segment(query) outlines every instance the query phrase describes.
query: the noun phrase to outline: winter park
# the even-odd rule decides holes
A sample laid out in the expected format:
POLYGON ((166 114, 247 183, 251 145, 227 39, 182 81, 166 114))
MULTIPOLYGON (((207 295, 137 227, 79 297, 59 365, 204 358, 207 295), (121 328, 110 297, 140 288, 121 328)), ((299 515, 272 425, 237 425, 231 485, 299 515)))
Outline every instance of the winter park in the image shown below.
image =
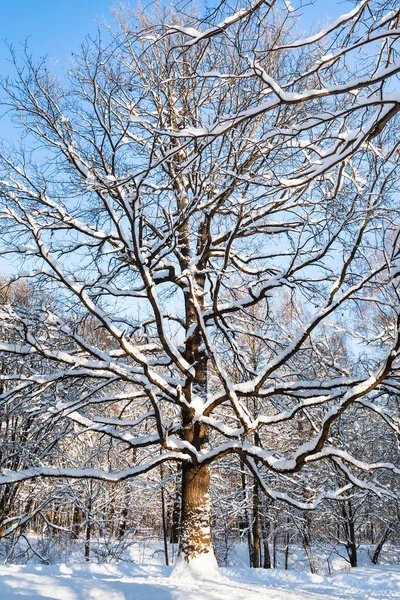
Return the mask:
POLYGON ((15 4, 3 1, 0 24, 0 600, 385 600, 400 599, 400 0, 188 0, 117 3, 107 0, 22 0, 15 4))

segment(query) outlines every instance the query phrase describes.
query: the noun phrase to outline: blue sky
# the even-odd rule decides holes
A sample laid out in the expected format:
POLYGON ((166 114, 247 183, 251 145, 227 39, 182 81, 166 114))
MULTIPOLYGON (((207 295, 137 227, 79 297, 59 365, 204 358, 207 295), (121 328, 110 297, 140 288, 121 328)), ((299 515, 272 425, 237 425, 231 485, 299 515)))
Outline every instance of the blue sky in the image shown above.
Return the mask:
POLYGON ((7 61, 9 54, 6 42, 13 44, 16 48, 29 37, 29 46, 34 56, 42 56, 46 54, 53 58, 58 58, 63 63, 71 50, 76 49, 84 39, 85 35, 96 31, 96 20, 105 15, 109 21, 111 0, 47 0, 0 0, 1 9, 0 32, 0 70, 2 75, 11 72, 7 61))
MULTIPOLYGON (((70 51, 77 49, 87 34, 95 33, 99 19, 104 17, 111 23, 110 5, 114 4, 112 0, 0 0, 1 11, 0 30, 0 75, 10 74, 10 67, 8 61, 9 52, 5 41, 17 47, 28 38, 31 51, 36 57, 46 55, 50 57, 59 59, 61 66, 65 64, 70 51)), ((317 0, 314 6, 308 6, 304 8, 306 26, 316 20, 326 22, 327 19, 332 20, 352 7, 353 2, 336 0, 317 0)), ((142 5, 152 9, 152 1, 143 0, 142 5)), ((301 0, 292 0, 293 7, 299 6, 301 0)))

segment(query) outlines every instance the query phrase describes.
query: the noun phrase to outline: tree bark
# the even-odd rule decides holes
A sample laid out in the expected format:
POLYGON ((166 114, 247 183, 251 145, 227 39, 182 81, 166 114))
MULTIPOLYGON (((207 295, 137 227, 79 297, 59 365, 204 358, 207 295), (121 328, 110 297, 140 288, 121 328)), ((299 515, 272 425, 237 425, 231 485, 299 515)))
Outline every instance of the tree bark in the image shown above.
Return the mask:
POLYGON ((168 531, 166 511, 165 494, 164 486, 162 482, 163 482, 164 476, 163 470, 163 466, 161 463, 160 467, 161 489, 161 508, 162 518, 163 538, 164 550, 165 562, 166 566, 169 566, 168 543, 168 531))
MULTIPOLYGON (((197 311, 204 309, 205 276, 202 270, 205 266, 201 260, 196 264, 196 272, 194 276, 194 290, 184 289, 185 321, 187 334, 184 357, 193 368, 193 374, 187 376, 183 390, 187 407, 182 409, 182 437, 199 451, 205 449, 208 443, 206 426, 195 421, 196 412, 193 406, 200 400, 205 403, 207 399, 207 374, 208 358, 197 311)), ((213 552, 211 532, 210 479, 210 466, 184 463, 182 467, 182 516, 181 551, 184 560, 188 562, 198 556, 213 552)), ((187 218, 179 226, 178 237, 180 256, 180 266, 183 273, 191 268, 191 259, 193 253, 192 243, 197 244, 196 254, 200 257, 207 239, 204 220, 198 224, 196 234, 197 241, 191 240, 192 232, 187 218)), ((172 175, 177 194, 177 209, 184 214, 188 205, 188 184, 184 177, 172 175)), ((185 154, 177 154, 178 160, 185 161, 185 154)), ((178 144, 177 140, 172 140, 173 145, 178 144)))
POLYGON ((289 556, 290 542, 290 538, 289 525, 290 521, 289 517, 287 517, 286 524, 285 543, 284 562, 284 566, 285 570, 288 570, 289 566, 289 556))
POLYGON ((90 561, 91 540, 92 528, 92 480, 89 483, 89 496, 87 505, 86 516, 86 523, 85 542, 84 549, 85 559, 86 563, 90 561))
POLYGON ((392 533, 390 528, 386 528, 381 538, 376 547, 372 557, 371 562, 376 565, 379 561, 379 557, 384 545, 392 533))
POLYGON ((268 540, 265 538, 263 542, 264 552, 263 568, 266 569, 271 569, 271 559, 269 547, 268 540))
POLYGON ((253 490, 253 510, 252 527, 253 549, 253 556, 252 565, 255 569, 260 567, 260 548, 259 525, 259 489, 256 481, 254 481, 253 490))
POLYGON ((276 532, 274 532, 273 541, 273 567, 275 570, 277 563, 277 536, 276 532))
POLYGON ((182 471, 182 526, 181 547, 183 558, 188 561, 202 554, 206 554, 212 551, 211 524, 211 512, 209 492, 210 480, 210 472, 208 466, 200 466, 184 465, 182 471))
POLYGON ((268 520, 268 513, 264 512, 261 519, 261 527, 263 542, 263 548, 264 552, 263 561, 263 569, 269 569, 272 567, 270 550, 269 545, 268 539, 270 531, 270 524, 268 520))
POLYGON ((172 511, 171 533, 170 540, 170 544, 178 544, 180 539, 181 517, 181 473, 178 474, 176 479, 174 495, 172 511))
POLYGON ((78 539, 81 528, 82 518, 82 510, 78 507, 74 505, 72 517, 71 536, 74 539, 78 539))
POLYGON ((245 517, 245 529, 247 533, 248 552, 249 558, 249 566, 252 567, 253 565, 253 552, 252 533, 251 520, 249 512, 248 504, 247 489, 246 476, 244 468, 244 464, 241 460, 241 482, 243 497, 245 517))
POLYGON ((353 568, 358 566, 357 546, 355 532, 355 526, 353 508, 350 500, 341 504, 342 511, 343 523, 343 527, 345 532, 346 538, 346 549, 351 567, 353 568))
POLYGON ((118 537, 119 539, 123 538, 125 534, 127 529, 128 509, 128 499, 126 498, 120 514, 120 522, 118 530, 118 537))
POLYGON ((85 543, 84 547, 85 561, 89 562, 90 560, 90 553, 91 533, 91 522, 92 521, 88 520, 86 526, 85 543))
MULTIPOLYGON (((183 558, 188 562, 200 555, 213 552, 211 532, 210 477, 210 470, 208 465, 201 465, 184 463, 182 469, 182 522, 181 549, 183 558)), ((191 334, 187 337, 185 347, 185 358, 194 368, 194 375, 187 378, 183 391, 188 407, 182 410, 183 433, 182 437, 199 451, 207 448, 208 440, 206 426, 195 421, 196 412, 192 405, 199 400, 206 402, 207 396, 207 365, 208 361, 194 303, 190 294, 185 293, 185 300, 186 322, 188 330, 192 329, 191 334)), ((202 310, 204 302, 203 295, 205 279, 202 273, 195 276, 197 302, 202 310)), ((182 251, 183 257, 182 266, 188 267, 189 251, 188 230, 183 227, 182 236, 183 244, 182 251)), ((203 237, 200 231, 198 244, 203 237)))

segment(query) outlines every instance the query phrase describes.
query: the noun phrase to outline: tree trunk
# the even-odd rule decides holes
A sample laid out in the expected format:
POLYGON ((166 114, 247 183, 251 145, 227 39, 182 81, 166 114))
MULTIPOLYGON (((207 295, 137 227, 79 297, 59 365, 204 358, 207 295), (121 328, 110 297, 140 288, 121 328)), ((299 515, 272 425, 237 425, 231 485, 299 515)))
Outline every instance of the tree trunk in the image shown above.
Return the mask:
POLYGON ((263 558, 263 569, 269 569, 272 567, 271 558, 268 539, 270 531, 270 525, 267 514, 263 513, 261 520, 261 526, 263 542, 264 557, 263 558))
POLYGON ((85 561, 89 562, 90 560, 90 553, 91 533, 91 522, 89 518, 86 525, 85 543, 84 550, 85 557, 85 561))
POLYGON ((80 508, 74 505, 72 518, 71 537, 74 539, 78 539, 81 528, 82 518, 82 512, 80 508))
MULTIPOLYGON (((206 449, 208 442, 206 426, 195 421, 196 411, 192 404, 207 403, 207 372, 208 358, 197 311, 198 307, 202 311, 204 307, 205 276, 201 269, 206 266, 199 261, 197 265, 197 271, 194 277, 195 288, 194 297, 189 289, 184 292, 186 334, 184 357, 193 369, 193 373, 187 376, 183 390, 187 407, 182 409, 182 437, 198 451, 206 449)), ((213 553, 211 533, 210 478, 209 465, 188 464, 184 462, 182 466, 182 517, 181 550, 184 561, 188 562, 202 555, 213 553)), ((179 229, 180 265, 183 272, 190 267, 193 250, 191 246, 189 221, 185 220, 179 229)), ((179 200, 178 210, 185 211, 188 203, 187 192, 187 183, 183 180, 176 180, 179 200)), ((204 221, 199 224, 197 232, 197 253, 199 256, 207 240, 205 225, 204 221)))
POLYGON ((374 565, 378 564, 380 554, 386 541, 387 541, 391 534, 392 533, 390 528, 387 528, 384 532, 374 551, 371 561, 374 565))
POLYGON ((181 494, 180 487, 181 473, 176 479, 174 495, 172 511, 171 533, 170 540, 170 544, 175 544, 179 543, 180 536, 181 518, 181 494), (179 481, 177 480, 179 476, 179 481))
POLYGON ((85 557, 85 561, 90 562, 90 547, 91 543, 92 525, 92 481, 89 482, 90 495, 88 499, 87 509, 86 514, 86 523, 85 542, 84 551, 85 557))
POLYGON ((284 557, 284 566, 285 570, 288 570, 289 560, 289 556, 290 540, 288 532, 285 537, 286 544, 285 548, 284 557))
MULTIPOLYGON (((181 549, 183 558, 187 562, 201 555, 212 553, 210 490, 210 471, 208 465, 202 465, 183 463, 182 470, 182 520, 181 549)), ((208 444, 207 428, 204 424, 194 421, 196 412, 192 405, 194 401, 207 402, 207 358, 201 333, 197 323, 197 314, 192 299, 185 295, 187 325, 194 330, 186 339, 185 358, 194 368, 194 376, 189 376, 183 389, 188 407, 183 409, 182 419, 183 423, 183 439, 188 442, 199 451, 206 449, 208 444)), ((196 284, 199 292, 204 289, 204 276, 199 274, 196 278, 196 284)), ((199 306, 203 305, 203 295, 200 293, 198 300, 199 306)))
POLYGON ((271 559, 269 547, 268 540, 265 538, 263 542, 264 553, 263 568, 266 569, 271 569, 271 559))
POLYGON ((260 548, 259 525, 259 491, 258 486, 256 481, 254 481, 253 490, 253 509, 252 528, 253 550, 253 556, 252 565, 255 569, 260 567, 260 548))
POLYGON ((312 546, 311 523, 311 515, 307 512, 305 512, 304 519, 304 523, 300 531, 301 538, 304 551, 308 561, 311 573, 314 574, 316 573, 316 568, 314 564, 313 550, 312 546))
POLYGON ((370 543, 373 544, 375 543, 374 530, 374 525, 372 521, 370 524, 370 543))
POLYGON ((166 511, 165 494, 164 486, 162 482, 163 482, 164 476, 163 470, 163 466, 161 463, 160 467, 161 489, 161 508, 162 518, 163 538, 164 550, 165 562, 166 566, 169 566, 168 543, 168 531, 166 511))
POLYGON ((125 534, 127 529, 128 507, 128 501, 129 500, 125 499, 125 502, 122 508, 120 518, 120 522, 118 530, 118 537, 119 539, 123 538, 125 534))
POLYGON ((273 567, 275 570, 277 563, 277 536, 276 532, 274 532, 273 541, 273 567))
POLYGON ((245 516, 245 526, 247 534, 248 549, 249 561, 249 566, 252 567, 253 565, 253 552, 252 533, 251 520, 249 512, 247 491, 246 476, 244 468, 244 464, 241 460, 241 482, 243 497, 245 516))
POLYGON ((343 527, 345 532, 346 538, 346 549, 351 567, 357 567, 358 561, 357 550, 357 546, 355 534, 355 526, 353 510, 350 500, 341 505, 342 510, 343 522, 343 527))
POLYGON ((183 557, 187 562, 200 555, 212 552, 211 525, 211 513, 209 492, 210 482, 210 472, 208 466, 193 466, 184 464, 182 471, 182 524, 181 549, 183 557))
POLYGON ((352 568, 357 567, 358 563, 357 550, 356 544, 352 542, 347 546, 347 551, 349 558, 350 564, 352 568))
POLYGON ((290 541, 290 537, 289 526, 290 520, 288 516, 286 522, 286 527, 287 529, 285 535, 285 543, 284 562, 284 566, 285 570, 288 570, 289 566, 289 557, 290 541))
POLYGON ((109 515, 107 528, 109 533, 112 535, 114 534, 115 516, 115 495, 113 495, 109 504, 109 515))

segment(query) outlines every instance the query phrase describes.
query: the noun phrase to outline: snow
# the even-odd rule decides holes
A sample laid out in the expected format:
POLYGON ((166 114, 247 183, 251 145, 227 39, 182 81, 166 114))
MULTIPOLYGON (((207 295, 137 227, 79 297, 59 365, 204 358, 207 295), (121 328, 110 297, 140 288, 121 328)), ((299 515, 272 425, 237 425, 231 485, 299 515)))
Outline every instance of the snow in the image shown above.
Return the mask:
MULTIPOLYGON (((244 600, 356 600, 387 600, 398 598, 400 594, 400 565, 359 567, 348 572, 341 572, 326 576, 294 571, 234 568, 221 569, 222 576, 210 579, 171 575, 172 568, 153 564, 122 563, 116 564, 92 564, 51 565, 0 565, 0 600, 15 600, 20 597, 26 600, 104 600, 244 600)), ((210 566, 206 557, 199 571, 210 566)))
POLYGON ((295 10, 291 4, 288 0, 285 0, 284 5, 285 3, 286 9, 289 13, 296 11, 295 10))
MULTIPOLYGON (((362 0, 354 9, 347 13, 342 15, 331 24, 324 28, 314 35, 307 38, 297 40, 285 46, 280 47, 283 48, 291 48, 298 47, 315 43, 336 29, 340 25, 345 23, 349 21, 360 13, 360 11, 364 8, 368 1, 369 0, 362 0)), ((287 10, 289 10, 290 2, 285 2, 287 10)))
POLYGON ((226 583, 229 582, 228 578, 224 576, 218 566, 215 556, 213 552, 207 552, 209 553, 204 553, 189 561, 189 563, 182 558, 179 559, 171 574, 171 579, 179 585, 189 580, 196 581, 210 581, 226 583))

